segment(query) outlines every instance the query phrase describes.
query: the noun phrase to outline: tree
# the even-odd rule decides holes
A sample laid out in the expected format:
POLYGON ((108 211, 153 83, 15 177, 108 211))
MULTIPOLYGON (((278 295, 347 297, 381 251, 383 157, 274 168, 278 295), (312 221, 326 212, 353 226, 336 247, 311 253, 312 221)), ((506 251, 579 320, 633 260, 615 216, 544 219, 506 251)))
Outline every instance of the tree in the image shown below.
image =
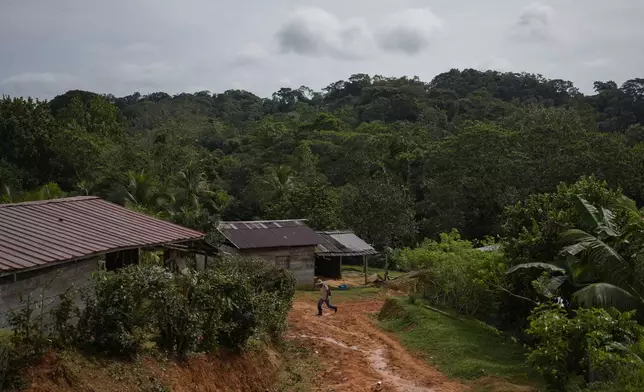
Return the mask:
MULTIPOLYGON (((561 249, 557 241, 559 234, 567 229, 576 227, 579 221, 579 211, 576 206, 576 198, 581 197, 593 204, 600 205, 610 205, 623 196, 620 190, 610 189, 605 181, 601 181, 592 177, 583 177, 573 184, 569 185, 563 183, 558 186, 555 192, 530 195, 524 200, 506 208, 504 212, 503 234, 505 241, 505 251, 508 258, 517 264, 536 262, 550 262, 556 258, 561 249)), ((620 218, 626 214, 620 207, 614 211, 620 218)))
POLYGON ((293 218, 304 218, 311 227, 318 230, 337 230, 342 228, 344 224, 341 213, 340 195, 338 191, 327 184, 319 180, 314 180, 311 182, 298 183, 291 195, 290 200, 291 209, 290 216, 293 218))
POLYGON ((386 246, 395 247, 412 241, 416 234, 416 225, 414 219, 414 204, 407 189, 397 181, 390 177, 383 176, 368 179, 344 187, 341 194, 342 206, 342 212, 345 222, 359 235, 381 250, 386 246))
POLYGON ((627 213, 624 223, 620 224, 619 219, 610 209, 603 207, 596 207, 581 197, 575 196, 576 208, 579 214, 579 228, 568 229, 560 233, 558 243, 565 245, 560 251, 557 260, 551 263, 534 263, 520 264, 508 270, 510 274, 520 270, 535 268, 546 270, 550 277, 544 285, 549 292, 560 292, 570 304, 574 302, 584 307, 615 307, 621 310, 644 309, 644 259, 639 255, 644 246, 644 218, 632 200, 623 197, 613 201, 613 205, 620 207, 627 213))

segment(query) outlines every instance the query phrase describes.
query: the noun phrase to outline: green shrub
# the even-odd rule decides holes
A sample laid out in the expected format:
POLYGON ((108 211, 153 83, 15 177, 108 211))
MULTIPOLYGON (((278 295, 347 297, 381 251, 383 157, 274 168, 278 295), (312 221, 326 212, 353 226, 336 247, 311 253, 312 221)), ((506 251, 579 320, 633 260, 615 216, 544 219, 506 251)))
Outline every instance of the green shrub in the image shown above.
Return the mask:
POLYGON ((168 287, 174 278, 173 274, 161 267, 150 265, 131 265, 117 272, 110 272, 100 271, 94 275, 90 291, 85 293, 83 297, 85 306, 79 317, 78 328, 78 334, 79 342, 89 348, 109 355, 120 356, 132 356, 137 354, 142 347, 146 337, 151 331, 151 324, 154 315, 151 309, 151 301, 168 291, 168 287))
POLYGON ((551 261, 556 257, 561 248, 557 240, 559 233, 567 228, 576 227, 579 221, 579 212, 576 206, 576 199, 579 195, 593 205, 610 206, 617 217, 617 222, 623 222, 626 217, 621 208, 614 205, 616 200, 620 200, 623 196, 621 190, 610 189, 605 181, 601 181, 592 176, 582 178, 573 184, 560 184, 555 192, 529 195, 525 200, 505 208, 503 219, 503 229, 505 240, 505 251, 509 258, 516 264, 535 261, 551 261))
POLYGON ((397 264, 407 270, 424 270, 419 277, 418 295, 437 305, 448 306, 462 313, 470 315, 482 315, 489 319, 491 315, 495 315, 498 311, 499 293, 498 287, 503 285, 505 268, 503 253, 499 251, 485 252, 473 248, 471 242, 461 239, 457 231, 453 231, 449 234, 443 233, 439 242, 431 240, 425 240, 421 246, 415 249, 403 249, 397 256, 397 264))
POLYGON ((587 388, 579 389, 580 392, 639 392, 644 391, 644 367, 640 364, 629 364, 620 366, 613 380, 609 381, 603 381, 591 383, 587 388))
POLYGON ((21 307, 9 313, 9 327, 11 331, 0 336, 0 390, 20 389, 24 386, 22 377, 24 370, 44 356, 51 343, 46 335, 42 315, 36 312, 38 303, 33 301, 30 296, 21 300, 21 307))
MULTIPOLYGON (((148 295, 150 302, 149 309, 151 325, 157 330, 156 342, 159 348, 171 353, 182 356, 191 351, 195 350, 201 331, 203 315, 207 311, 196 294, 198 282, 202 280, 197 272, 188 272, 184 275, 173 276, 158 285, 158 290, 148 295)), ((212 304, 213 309, 216 304, 212 304)))
POLYGON ((576 376, 581 376, 585 383, 611 382, 626 368, 637 368, 642 361, 628 349, 637 343, 642 335, 642 328, 632 319, 634 312, 621 313, 616 310, 592 309, 578 309, 572 317, 561 306, 548 304, 536 307, 529 319, 531 325, 526 332, 535 340, 532 351, 528 355, 528 362, 543 375, 546 381, 553 387, 563 388, 576 380, 576 376))
POLYGON ((8 390, 12 385, 16 377, 14 364, 12 360, 14 357, 14 351, 9 335, 4 334, 0 336, 0 390, 8 390))
POLYGON ((76 328, 71 322, 74 316, 78 315, 79 310, 74 302, 74 292, 72 287, 59 296, 59 304, 52 312, 53 319, 52 332, 52 337, 59 346, 64 347, 75 340, 75 336, 76 328))
POLYGON ((286 328, 286 317, 294 296, 295 280, 293 274, 263 261, 236 259, 218 263, 202 272, 186 271, 181 274, 173 274, 159 266, 148 264, 129 266, 117 272, 101 272, 95 276, 90 294, 85 296, 86 306, 82 312, 78 326, 78 338, 94 350, 117 356, 132 356, 138 353, 147 339, 153 339, 161 350, 180 356, 196 351, 212 351, 222 347, 233 350, 245 349, 252 341, 278 338, 286 328))

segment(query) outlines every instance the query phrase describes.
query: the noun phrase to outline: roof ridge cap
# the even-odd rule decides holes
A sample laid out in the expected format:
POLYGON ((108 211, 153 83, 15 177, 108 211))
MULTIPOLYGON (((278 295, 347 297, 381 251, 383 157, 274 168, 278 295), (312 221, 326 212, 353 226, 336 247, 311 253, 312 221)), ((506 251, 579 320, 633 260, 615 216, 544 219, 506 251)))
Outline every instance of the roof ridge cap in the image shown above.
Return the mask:
POLYGON ((23 202, 13 203, 0 204, 0 208, 8 208, 25 206, 36 205, 43 205, 47 204, 60 203, 77 202, 91 200, 102 199, 97 196, 76 196, 72 197, 39 200, 23 202))

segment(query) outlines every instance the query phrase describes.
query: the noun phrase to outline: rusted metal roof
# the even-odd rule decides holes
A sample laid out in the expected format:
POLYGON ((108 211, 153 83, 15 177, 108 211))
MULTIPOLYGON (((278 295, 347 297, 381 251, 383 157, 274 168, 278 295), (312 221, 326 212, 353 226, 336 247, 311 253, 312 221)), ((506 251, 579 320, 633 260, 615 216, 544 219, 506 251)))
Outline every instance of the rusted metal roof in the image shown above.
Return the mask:
POLYGON ((304 220, 271 220, 273 221, 220 222, 218 226, 218 231, 233 245, 238 249, 276 248, 281 247, 289 247, 310 246, 320 244, 322 240, 319 235, 305 224, 304 220))
POLYGON ((161 245, 203 239, 205 235, 200 232, 134 212, 96 197, 73 197, 60 199, 0 205, 0 274, 26 269, 42 267, 52 263, 81 259, 118 250, 161 245))
POLYGON ((317 246, 315 252, 322 256, 356 256, 373 255, 378 253, 374 248, 361 239, 351 231, 324 231, 318 233, 322 239, 322 243, 317 246))

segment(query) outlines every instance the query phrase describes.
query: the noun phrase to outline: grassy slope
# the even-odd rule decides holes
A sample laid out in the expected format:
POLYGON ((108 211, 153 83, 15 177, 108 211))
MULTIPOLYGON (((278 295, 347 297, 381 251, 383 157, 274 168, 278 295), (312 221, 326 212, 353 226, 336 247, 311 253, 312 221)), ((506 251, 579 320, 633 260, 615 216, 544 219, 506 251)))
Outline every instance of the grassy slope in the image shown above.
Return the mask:
MULTIPOLYGON (((386 293, 383 289, 375 287, 361 287, 357 288, 352 288, 348 290, 342 290, 336 289, 332 290, 331 303, 340 304, 347 301, 355 301, 380 298, 384 299, 386 297, 386 293)), ((314 290, 299 290, 296 294, 297 298, 309 300, 316 304, 320 296, 319 289, 314 290)))
POLYGON ((394 333, 409 350, 419 355, 430 363, 438 366, 449 376, 469 380, 485 376, 495 376, 514 383, 540 386, 541 382, 525 363, 524 352, 520 346, 507 340, 494 329, 476 320, 465 319, 456 317, 452 318, 425 308, 420 301, 413 305, 405 298, 395 298, 404 309, 404 314, 393 318, 382 320, 381 325, 384 329, 394 333))
MULTIPOLYGON (((362 266, 350 265, 342 265, 342 272, 347 272, 349 271, 363 273, 364 271, 362 266)), ((380 275, 380 276, 384 276, 385 269, 381 268, 376 268, 368 267, 368 275, 376 273, 380 275)), ((399 271, 389 270, 389 278, 393 279, 404 274, 404 272, 399 271)))

